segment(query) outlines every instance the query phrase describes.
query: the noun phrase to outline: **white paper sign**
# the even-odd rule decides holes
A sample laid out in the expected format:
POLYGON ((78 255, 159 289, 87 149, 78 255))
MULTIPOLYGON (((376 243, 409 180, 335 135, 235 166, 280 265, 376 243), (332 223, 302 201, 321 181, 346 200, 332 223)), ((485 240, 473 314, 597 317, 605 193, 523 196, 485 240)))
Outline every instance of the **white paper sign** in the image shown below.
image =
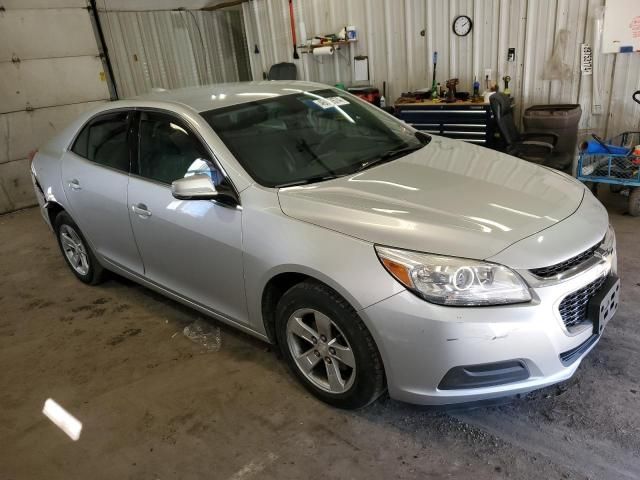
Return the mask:
POLYGON ((350 104, 349 102, 341 97, 337 97, 323 98, 314 100, 314 103, 324 109, 335 108, 333 107, 350 104))
POLYGON ((581 44, 580 54, 581 56, 581 69, 582 75, 592 75, 593 71, 593 64, 592 49, 589 44, 581 44))
POLYGON ((314 103, 324 109, 327 109, 332 108, 335 106, 330 100, 325 98, 320 98, 322 99, 317 99, 313 101, 314 103))
POLYGON ((350 103, 345 99, 341 97, 337 96, 336 97, 332 97, 328 98, 334 105, 339 106, 343 105, 347 105, 350 103))

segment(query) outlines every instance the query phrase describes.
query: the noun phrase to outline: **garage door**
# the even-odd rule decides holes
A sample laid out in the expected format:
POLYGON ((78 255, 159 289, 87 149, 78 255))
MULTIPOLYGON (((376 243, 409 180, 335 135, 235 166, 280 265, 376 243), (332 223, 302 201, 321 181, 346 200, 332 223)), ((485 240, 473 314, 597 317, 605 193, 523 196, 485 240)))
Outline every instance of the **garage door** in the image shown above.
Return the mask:
POLYGON ((4 11, 0 11, 0 213, 16 210, 35 203, 29 176, 29 152, 38 147, 80 113, 98 103, 109 99, 110 95, 89 14, 85 0, 4 0, 4 11))
MULTIPOLYGON (((145 93, 154 88, 170 89, 219 83, 251 80, 250 66, 242 11, 239 7, 213 11, 190 10, 186 11, 144 11, 110 10, 100 9, 104 2, 99 2, 99 14, 119 96, 125 98, 145 93)), ((181 2, 174 2, 178 7, 181 2)))

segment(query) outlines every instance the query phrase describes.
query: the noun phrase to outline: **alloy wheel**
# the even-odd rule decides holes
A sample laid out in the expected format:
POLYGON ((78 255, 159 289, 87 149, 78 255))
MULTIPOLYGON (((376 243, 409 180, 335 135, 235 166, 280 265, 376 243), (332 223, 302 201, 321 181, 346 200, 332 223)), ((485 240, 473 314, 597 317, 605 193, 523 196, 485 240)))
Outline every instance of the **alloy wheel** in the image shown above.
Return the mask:
POLYGON ((352 348, 344 335, 335 323, 326 315, 314 309, 306 308, 296 310, 288 319, 286 329, 288 348, 300 372, 313 384, 324 391, 334 394, 340 394, 349 390, 354 382, 356 374, 356 363, 352 348))
POLYGON ((77 232, 69 225, 63 224, 60 228, 60 239, 63 251, 70 265, 79 275, 86 276, 89 271, 89 261, 86 247, 77 232))

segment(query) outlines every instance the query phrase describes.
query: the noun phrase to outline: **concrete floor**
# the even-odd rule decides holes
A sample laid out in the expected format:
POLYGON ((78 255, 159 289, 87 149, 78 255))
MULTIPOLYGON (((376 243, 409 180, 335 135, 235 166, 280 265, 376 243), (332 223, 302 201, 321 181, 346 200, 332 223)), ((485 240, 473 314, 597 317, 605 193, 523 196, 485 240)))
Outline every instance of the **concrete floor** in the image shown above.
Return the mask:
POLYGON ((640 219, 624 216, 624 197, 610 196, 605 199, 617 231, 623 291, 622 306, 600 342, 570 381, 496 406, 445 411, 403 404, 384 398, 362 411, 343 413, 312 399, 294 380, 267 345, 221 325, 219 351, 188 340, 181 332, 198 314, 121 278, 114 278, 99 287, 87 287, 76 280, 64 264, 54 239, 34 209, 0 216, 0 479, 70 478, 141 479, 185 479, 414 478, 623 479, 640 478, 640 252, 640 219), (41 409, 46 398, 53 398, 83 422, 82 437, 75 443, 43 416, 41 409))

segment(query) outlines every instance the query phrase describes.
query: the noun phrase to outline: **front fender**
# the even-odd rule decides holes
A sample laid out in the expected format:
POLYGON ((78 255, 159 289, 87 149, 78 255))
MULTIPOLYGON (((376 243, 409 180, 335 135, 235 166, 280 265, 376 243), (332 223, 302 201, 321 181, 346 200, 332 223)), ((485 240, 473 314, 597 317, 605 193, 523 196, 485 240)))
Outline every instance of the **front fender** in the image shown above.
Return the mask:
POLYGON ((307 275, 328 285, 341 295, 358 311, 405 290, 402 286, 389 275, 378 260, 372 243, 288 217, 281 212, 276 195, 273 191, 256 187, 251 187, 243 193, 243 244, 245 283, 250 322, 257 331, 266 333, 262 315, 262 297, 266 284, 276 275, 289 272, 307 275))

